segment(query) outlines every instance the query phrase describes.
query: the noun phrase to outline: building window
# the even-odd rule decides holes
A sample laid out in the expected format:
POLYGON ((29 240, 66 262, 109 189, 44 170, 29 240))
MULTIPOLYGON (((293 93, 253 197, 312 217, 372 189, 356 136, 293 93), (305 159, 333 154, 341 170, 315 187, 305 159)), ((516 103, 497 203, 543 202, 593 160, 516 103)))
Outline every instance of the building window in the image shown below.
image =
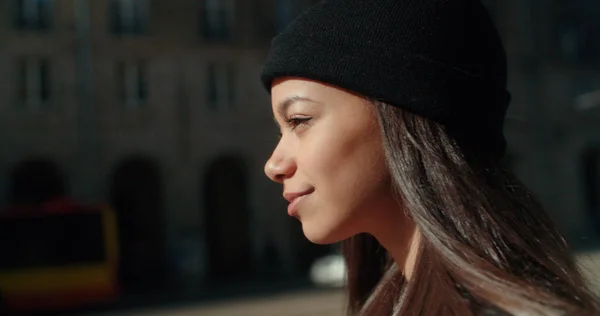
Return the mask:
POLYGON ((147 33, 149 12, 147 0, 110 0, 110 20, 111 30, 113 34, 122 35, 139 35, 147 33))
MULTIPOLYGON (((593 88, 589 88, 588 90, 584 90, 583 89, 584 93, 576 93, 575 104, 575 109, 582 111, 588 110, 596 108, 600 108, 600 89, 593 90, 593 88)), ((582 91, 577 91, 580 92, 582 91)))
POLYGON ((559 25, 559 43, 564 59, 570 62, 596 62, 600 61, 600 24, 600 3, 596 0, 569 0, 560 14, 562 21, 559 25))
POLYGON ((292 20, 294 17, 294 9, 293 0, 277 0, 277 5, 276 28, 278 32, 282 31, 292 20))
POLYGON ((146 66, 144 62, 126 63, 128 62, 119 62, 117 65, 117 74, 118 92, 119 98, 126 107, 137 107, 144 104, 148 99, 148 83, 146 66))
POLYGON ((18 103, 23 106, 30 109, 37 109, 41 108, 47 104, 50 98, 50 82, 49 73, 50 69, 48 60, 44 59, 26 58, 22 58, 17 62, 18 98, 18 103))
POLYGON ((208 86, 208 104, 210 109, 215 110, 233 109, 235 102, 235 72, 233 64, 225 63, 210 63, 208 66, 207 76, 208 86))
POLYGON ((14 19, 16 28, 22 30, 44 30, 49 29, 52 14, 51 7, 51 0, 16 0, 14 4, 15 12, 14 19))
POLYGON ((229 39, 231 37, 234 19, 234 0, 203 0, 203 4, 201 21, 202 23, 201 27, 204 38, 211 41, 221 41, 229 39))

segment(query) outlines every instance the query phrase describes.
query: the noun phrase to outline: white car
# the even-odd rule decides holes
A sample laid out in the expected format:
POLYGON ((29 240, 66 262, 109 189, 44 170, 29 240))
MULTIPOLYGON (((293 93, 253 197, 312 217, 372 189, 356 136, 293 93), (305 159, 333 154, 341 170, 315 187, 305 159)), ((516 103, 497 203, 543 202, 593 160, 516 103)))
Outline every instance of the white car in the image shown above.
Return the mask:
POLYGON ((343 256, 338 254, 332 254, 316 259, 313 263, 310 270, 310 280, 318 286, 327 287, 343 287, 346 283, 346 273, 347 271, 345 262, 343 256))

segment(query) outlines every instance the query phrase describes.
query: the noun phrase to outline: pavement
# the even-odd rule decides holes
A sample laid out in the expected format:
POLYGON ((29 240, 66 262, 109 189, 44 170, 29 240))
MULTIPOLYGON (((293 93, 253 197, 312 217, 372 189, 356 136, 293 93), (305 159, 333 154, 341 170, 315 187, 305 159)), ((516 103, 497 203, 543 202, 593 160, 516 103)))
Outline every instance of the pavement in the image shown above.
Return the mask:
MULTIPOLYGON (((198 315, 207 316, 235 316, 239 315, 254 316, 343 316, 345 311, 345 293, 340 289, 331 289, 329 290, 303 290, 282 294, 276 294, 257 298, 235 299, 213 303, 193 304, 184 306, 133 310, 107 314, 96 314, 92 316, 194 316, 198 315)), ((581 269, 593 288, 600 296, 600 251, 578 253, 578 259, 581 269)))
POLYGON ((344 294, 341 289, 327 291, 319 290, 306 291, 277 295, 267 297, 251 299, 237 299, 233 301, 222 302, 197 306, 188 306, 174 307, 162 309, 143 309, 135 311, 105 314, 98 314, 93 316, 193 316, 239 316, 237 315, 251 316, 343 316, 345 309, 344 305, 345 299, 344 294))

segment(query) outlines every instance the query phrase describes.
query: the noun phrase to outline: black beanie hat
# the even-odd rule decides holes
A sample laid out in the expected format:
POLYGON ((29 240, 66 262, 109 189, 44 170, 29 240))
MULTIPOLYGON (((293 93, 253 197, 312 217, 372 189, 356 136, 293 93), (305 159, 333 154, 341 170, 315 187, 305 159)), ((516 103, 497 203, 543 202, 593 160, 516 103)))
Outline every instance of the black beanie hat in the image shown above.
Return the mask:
POLYGON ((482 149, 501 156, 507 148, 503 132, 503 122, 511 96, 506 89, 506 55, 499 35, 488 13, 480 0, 325 0, 311 7, 297 18, 280 34, 274 38, 261 77, 264 87, 270 92, 272 82, 276 77, 290 76, 301 77, 327 83, 406 110, 441 123, 456 137, 473 142, 482 149))

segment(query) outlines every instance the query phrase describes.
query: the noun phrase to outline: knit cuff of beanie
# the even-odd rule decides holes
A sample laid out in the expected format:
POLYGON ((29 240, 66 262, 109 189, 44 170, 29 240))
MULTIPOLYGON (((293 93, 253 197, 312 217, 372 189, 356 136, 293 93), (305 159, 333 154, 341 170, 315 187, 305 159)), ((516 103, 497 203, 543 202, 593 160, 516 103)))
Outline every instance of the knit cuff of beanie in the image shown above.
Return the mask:
POLYGON ((283 32, 273 39, 261 78, 265 88, 270 92, 272 81, 279 77, 301 77, 332 85, 362 95, 367 99, 381 101, 443 124, 457 137, 476 142, 479 148, 501 154, 505 151, 506 144, 503 134, 503 122, 511 96, 506 89, 506 56, 499 36, 488 14, 479 0, 326 0, 318 3, 294 20, 283 32))
POLYGON ((260 79, 269 93, 274 79, 282 77, 298 77, 313 80, 356 93, 370 99, 396 106, 440 123, 448 127, 458 137, 476 142, 480 145, 490 144, 488 150, 500 156, 506 151, 506 142, 502 132, 503 120, 511 95, 501 87, 494 88, 484 79, 428 58, 377 47, 356 47, 354 43, 333 46, 320 43, 310 38, 296 35, 292 38, 285 39, 285 46, 278 43, 282 38, 278 37, 273 40, 270 54, 260 79), (362 54, 353 54, 354 49, 360 49, 362 54), (498 102, 493 107, 489 102, 498 102))

